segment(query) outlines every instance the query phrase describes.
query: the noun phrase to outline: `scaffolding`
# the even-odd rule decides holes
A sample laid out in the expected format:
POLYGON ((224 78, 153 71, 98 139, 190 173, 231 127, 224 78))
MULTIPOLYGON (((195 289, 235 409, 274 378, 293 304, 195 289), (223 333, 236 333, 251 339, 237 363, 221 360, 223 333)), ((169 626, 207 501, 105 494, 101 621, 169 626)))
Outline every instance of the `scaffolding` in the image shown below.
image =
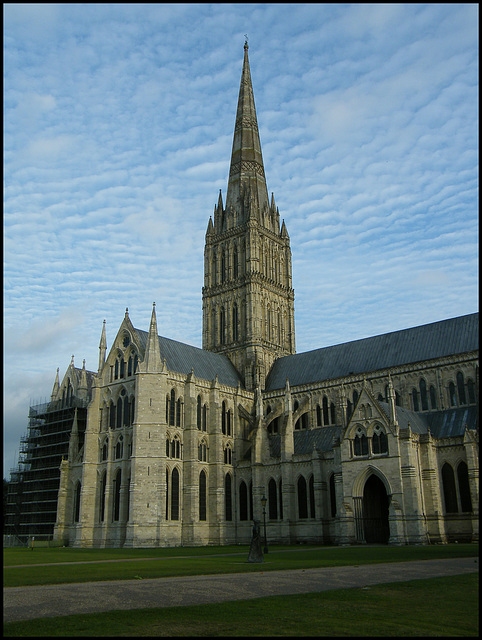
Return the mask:
POLYGON ((26 542, 30 538, 52 536, 57 513, 57 501, 60 479, 60 465, 62 460, 68 457, 70 437, 76 411, 79 447, 79 452, 83 445, 87 415, 87 400, 71 397, 66 401, 55 401, 31 406, 29 412, 29 421, 27 434, 21 438, 18 465, 10 471, 10 481, 8 487, 4 533, 26 542))

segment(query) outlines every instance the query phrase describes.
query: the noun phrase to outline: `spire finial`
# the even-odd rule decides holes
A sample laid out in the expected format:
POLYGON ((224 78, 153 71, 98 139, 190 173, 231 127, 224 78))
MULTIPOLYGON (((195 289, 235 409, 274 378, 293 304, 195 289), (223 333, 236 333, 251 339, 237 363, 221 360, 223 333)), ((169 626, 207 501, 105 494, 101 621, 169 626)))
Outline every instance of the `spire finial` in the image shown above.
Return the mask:
POLYGON ((245 34, 245 39, 244 48, 246 51, 249 47, 248 46, 248 36, 249 35, 245 34))

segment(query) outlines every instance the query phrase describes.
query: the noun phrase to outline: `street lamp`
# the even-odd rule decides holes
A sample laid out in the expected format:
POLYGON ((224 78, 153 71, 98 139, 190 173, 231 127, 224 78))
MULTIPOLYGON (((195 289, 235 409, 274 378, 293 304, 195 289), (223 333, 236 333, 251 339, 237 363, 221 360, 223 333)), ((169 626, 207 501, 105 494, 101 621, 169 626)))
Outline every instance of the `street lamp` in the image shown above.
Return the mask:
POLYGON ((261 502, 263 509, 264 530, 264 539, 265 543, 264 546, 263 553, 268 553, 267 539, 266 534, 266 506, 267 500, 264 494, 263 495, 262 499, 261 497, 261 502))

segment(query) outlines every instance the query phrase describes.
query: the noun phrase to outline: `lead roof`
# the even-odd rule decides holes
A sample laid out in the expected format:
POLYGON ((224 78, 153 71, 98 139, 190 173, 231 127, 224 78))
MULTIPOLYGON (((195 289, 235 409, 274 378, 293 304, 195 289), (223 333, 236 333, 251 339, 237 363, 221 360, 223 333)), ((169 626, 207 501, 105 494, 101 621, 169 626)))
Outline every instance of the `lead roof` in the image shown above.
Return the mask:
POLYGON ((300 385, 388 368, 477 350, 479 345, 478 334, 478 313, 472 314, 398 331, 280 358, 276 360, 267 378, 266 391, 285 388, 287 378, 292 386, 300 385))
MULTIPOLYGON (((195 377, 212 381, 217 375, 219 383, 235 387, 239 385, 243 386, 240 376, 227 356, 208 351, 163 337, 158 335, 161 358, 165 359, 167 370, 184 374, 188 374, 193 370, 195 377)), ((142 351, 145 352, 147 342, 148 332, 136 329, 142 351)))

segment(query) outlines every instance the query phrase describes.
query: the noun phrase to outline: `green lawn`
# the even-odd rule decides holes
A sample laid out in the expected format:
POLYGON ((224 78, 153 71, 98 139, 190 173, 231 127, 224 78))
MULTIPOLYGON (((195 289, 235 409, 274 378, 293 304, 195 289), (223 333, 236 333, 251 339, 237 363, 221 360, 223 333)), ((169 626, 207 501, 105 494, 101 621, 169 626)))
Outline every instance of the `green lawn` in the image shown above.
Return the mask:
POLYGON ((292 596, 281 596, 209 605, 110 612, 92 615, 79 615, 4 624, 4 635, 12 637, 46 637, 165 636, 215 637, 250 636, 375 637, 432 637, 437 636, 478 637, 478 574, 458 576, 379 585, 357 589, 347 589, 292 596))
POLYGON ((387 546, 327 547, 294 546, 290 547, 271 547, 262 565, 247 563, 248 546, 145 549, 101 549, 91 550, 63 548, 4 549, 4 587, 122 579, 154 578, 159 577, 259 571, 261 567, 265 571, 405 561, 450 557, 469 557, 478 555, 478 546, 473 544, 394 547, 387 546), (31 566, 36 564, 45 564, 48 566, 31 566), (76 564, 72 571, 73 562, 86 564, 76 564), (17 565, 31 565, 22 567, 17 565))

